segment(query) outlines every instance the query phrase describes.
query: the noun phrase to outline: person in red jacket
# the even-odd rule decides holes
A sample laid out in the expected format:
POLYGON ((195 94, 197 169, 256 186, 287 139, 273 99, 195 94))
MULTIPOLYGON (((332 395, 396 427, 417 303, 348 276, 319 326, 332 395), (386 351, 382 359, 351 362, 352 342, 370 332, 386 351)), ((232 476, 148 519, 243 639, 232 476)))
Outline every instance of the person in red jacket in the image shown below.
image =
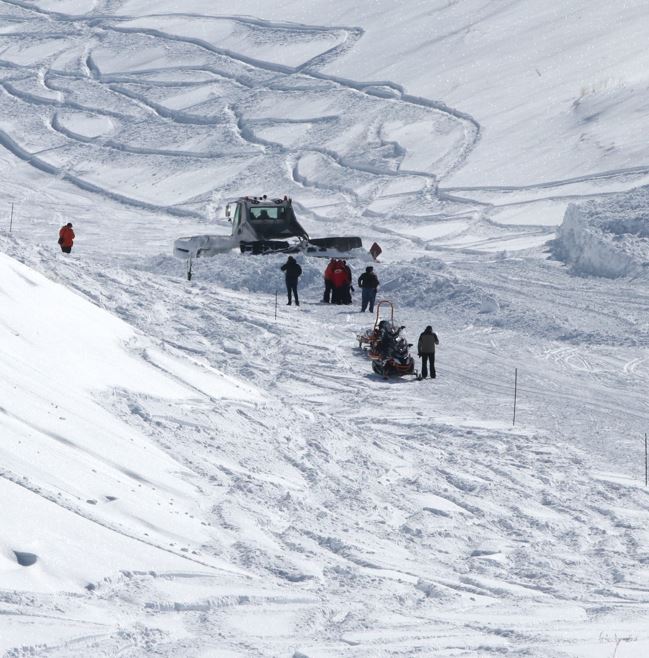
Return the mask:
POLYGON ((345 296, 345 290, 348 284, 348 274, 345 268, 345 263, 341 260, 336 260, 335 263, 332 274, 331 279, 333 287, 332 303, 339 304, 345 303, 344 294, 345 296))
POLYGON ((61 227, 59 233, 59 237, 58 244, 60 245, 62 252, 70 254, 74 242, 75 234, 72 227, 72 223, 68 222, 65 226, 61 227))
POLYGON ((324 280, 325 288, 323 298, 323 303, 330 303, 333 290, 334 286, 333 285, 332 278, 333 272, 337 262, 335 259, 331 258, 324 272, 324 280))

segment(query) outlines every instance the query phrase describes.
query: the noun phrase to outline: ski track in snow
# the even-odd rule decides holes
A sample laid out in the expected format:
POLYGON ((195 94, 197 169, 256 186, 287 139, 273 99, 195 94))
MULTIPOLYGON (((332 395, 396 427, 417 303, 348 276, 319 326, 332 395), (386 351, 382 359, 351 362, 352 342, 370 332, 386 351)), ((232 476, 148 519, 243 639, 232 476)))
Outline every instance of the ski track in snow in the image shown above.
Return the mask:
MULTIPOLYGON (((273 34, 289 29, 295 34, 329 33, 342 36, 341 43, 298 65, 287 66, 257 59, 215 46, 208 41, 159 29, 123 26, 130 17, 116 15, 87 18, 42 10, 29 4, 6 1, 4 5, 22 7, 32 20, 40 15, 48 23, 65 26, 60 33, 49 28, 37 34, 40 40, 60 35, 90 44, 84 48, 77 68, 61 70, 48 63, 30 67, 5 60, 3 65, 24 81, 40 79, 40 86, 58 90, 56 99, 16 88, 11 76, 2 82, 4 91, 28 105, 24 109, 50 107, 49 127, 68 141, 54 148, 67 151, 68 164, 63 166, 48 162, 46 149, 43 158, 23 147, 9 134, 3 134, 2 145, 29 163, 92 192, 101 193, 138 208, 193 217, 204 216, 205 211, 197 208, 210 203, 209 194, 190 201, 193 207, 161 205, 141 197, 118 192, 72 173, 77 160, 92 158, 104 163, 109 157, 104 151, 160 158, 153 166, 177 170, 168 160, 180 160, 185 167, 193 158, 209 162, 224 156, 250 158, 253 153, 282 161, 276 168, 292 174, 285 178, 284 188, 298 196, 298 188, 311 188, 335 196, 338 212, 350 212, 361 201, 366 207, 379 197, 391 179, 419 177, 434 185, 464 163, 480 135, 480 125, 472 118, 439 102, 411 96, 399 85, 388 81, 358 82, 321 74, 317 69, 352 48, 363 32, 358 28, 334 28, 269 22, 235 16, 221 16, 210 21, 229 21, 273 34), (363 162, 358 153, 367 149, 371 120, 365 116, 349 116, 350 106, 329 116, 311 116, 296 120, 289 116, 250 117, 238 111, 235 103, 213 107, 217 114, 206 115, 200 106, 182 111, 153 99, 166 89, 180 89, 188 83, 150 80, 150 75, 175 72, 178 77, 187 71, 211 73, 213 83, 195 83, 196 89, 223 80, 247 92, 246 107, 281 90, 285 96, 294 90, 313 95, 314 103, 322 102, 318 82, 326 85, 326 95, 348 97, 365 112, 377 103, 383 125, 392 117, 399 121, 419 115, 434 127, 437 115, 457 123, 463 133, 462 146, 454 146, 450 159, 444 157, 425 170, 410 170, 399 163, 406 151, 395 141, 375 138, 378 160, 363 162), (156 118, 166 130, 218 127, 226 133, 207 151, 174 148, 139 147, 111 136, 86 138, 61 125, 57 110, 66 109, 129 121, 133 117, 98 103, 94 106, 72 100, 64 81, 82 82, 86 96, 92 97, 93 84, 104 97, 121 106, 120 95, 131 106, 129 112, 144 113, 148 124, 156 118), (121 35, 141 38, 151 48, 157 41, 180 49, 180 53, 201 62, 104 74, 93 55, 92 43, 107 47, 121 35), (325 158, 319 168, 340 167, 340 178, 349 180, 348 184, 330 182, 325 188, 317 182, 317 175, 301 172, 300 164, 304 157, 318 154, 325 158), (311 145, 283 146, 280 141, 264 138, 262 132, 301 124, 312 133, 311 145), (360 127, 366 139, 350 154, 319 146, 346 129, 360 127), (363 185, 364 179, 371 188, 361 198, 349 192, 349 187, 363 185), (74 142, 88 147, 75 155, 74 142)), ((500 196, 497 207, 515 206, 576 198, 571 191, 576 185, 647 177, 647 167, 639 167, 558 181, 551 181, 523 187, 441 188, 439 199, 459 203, 467 211, 491 208, 495 193, 500 196), (514 192, 520 197, 514 202, 505 201, 514 192), (565 188, 565 193, 548 192, 565 188)), ((151 20, 200 19, 200 14, 182 13, 162 16, 150 15, 151 20)), ((421 214, 420 202, 410 193, 402 193, 402 205, 411 204, 416 214, 421 214)), ((233 187, 221 185, 221 197, 233 196, 241 192, 239 178, 233 187)), ((594 186, 589 192, 593 196, 608 193, 594 186)), ((386 213, 372 211, 372 218, 380 218, 386 213)), ((151 200, 156 194, 148 190, 143 194, 151 200)), ((531 236, 534 226, 520 234, 531 236)), ((155 136, 157 130, 147 128, 155 136)))
MULTIPOLYGON (((106 149, 141 155, 162 156, 163 169, 171 149, 137 148, 115 136, 85 138, 62 126, 58 114, 62 110, 75 111, 127 121, 145 113, 148 124, 157 120, 166 130, 176 131, 183 139, 183 130, 210 126, 226 132, 218 137, 219 146, 196 156, 210 161, 251 147, 267 159, 277 157, 294 163, 292 179, 285 180, 286 188, 319 186, 300 172, 300 160, 307 154, 321 154, 325 159, 323 166, 340 166, 342 177, 366 178, 374 184, 373 197, 391 177, 419 177, 432 182, 462 165, 479 136, 479 125, 470 117, 434 101, 412 97, 399 86, 387 81, 363 83, 326 76, 316 70, 352 48, 363 32, 355 28, 324 28, 315 26, 274 23, 227 15, 217 19, 263 30, 270 39, 288 29, 297 34, 342 34, 341 42, 297 66, 288 66, 260 60, 218 47, 205 40, 177 34, 161 29, 125 26, 129 17, 86 18, 42 10, 32 5, 6 0, 3 5, 23 8, 29 22, 44 21, 43 31, 35 30, 37 42, 61 34, 74 44, 87 43, 75 67, 59 70, 50 59, 31 67, 3 59, 2 64, 10 75, 0 82, 4 91, 17 103, 4 109, 40 115, 49 108, 49 128, 65 138, 54 150, 65 151, 68 164, 61 166, 49 161, 50 149, 37 154, 20 145, 18 138, 4 133, 1 144, 22 160, 81 187, 143 209, 164 211, 164 207, 138 197, 108 189, 70 172, 78 159, 106 161, 106 149), (183 111, 153 99, 171 85, 147 79, 153 74, 175 72, 168 66, 113 74, 103 73, 91 46, 119 48, 120 39, 138 39, 145 48, 161 43, 198 62, 174 68, 178 78, 186 71, 209 73, 245 95, 245 107, 275 97, 286 116, 253 117, 236 109, 243 101, 214 106, 215 114, 206 115, 200 106, 183 111), (364 162, 361 149, 352 147, 348 155, 335 148, 320 148, 349 129, 366 133, 374 115, 381 117, 381 125, 390 120, 402 123, 416 117, 429 123, 433 132, 440 121, 457 126, 460 145, 437 159, 431 170, 410 170, 399 163, 406 151, 395 141, 382 139, 375 128, 376 160, 364 162), (346 109, 335 109, 331 117, 312 116, 298 120, 314 134, 304 145, 286 147, 257 133, 257 126, 267 131, 296 124, 286 104, 294 90, 312 97, 317 107, 324 97, 340 97, 346 109), (66 87, 71 83, 83 85, 86 98, 98 93, 107 103, 86 104, 74 100, 75 92, 66 87), (56 97, 39 92, 38 86, 57 91, 56 97), (235 119, 234 134, 227 135, 230 116, 235 119), (32 85, 32 92, 17 87, 17 83, 32 85), (87 147, 75 155, 75 142, 87 147), (60 32, 52 29, 54 25, 64 27, 60 32), (129 108, 128 115, 116 108, 129 108)), ((150 20, 205 18, 195 14, 177 14, 164 17, 151 15, 150 20)), ((193 215, 196 211, 173 207, 168 212, 193 215)), ((179 149, 176 155, 191 160, 193 152, 179 149)), ((330 194, 344 193, 344 187, 334 186, 330 194)), ((45 133, 39 141, 52 141, 45 133)), ((20 32, 23 43, 27 36, 20 32)), ((368 151, 363 137, 363 149, 368 151)))

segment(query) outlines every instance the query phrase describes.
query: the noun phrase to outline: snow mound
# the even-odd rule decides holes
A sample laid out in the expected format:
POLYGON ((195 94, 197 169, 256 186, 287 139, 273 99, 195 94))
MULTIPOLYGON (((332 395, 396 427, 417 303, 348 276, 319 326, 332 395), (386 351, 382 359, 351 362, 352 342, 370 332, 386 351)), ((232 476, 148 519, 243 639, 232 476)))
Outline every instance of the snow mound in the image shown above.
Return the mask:
MULTIPOLYGON (((254 256, 233 251, 213 257, 195 259, 192 264, 193 280, 203 283, 214 283, 231 290, 246 292, 272 294, 277 291, 284 292, 284 275, 280 268, 287 260, 287 254, 271 254, 263 256, 254 256)), ((184 277, 186 272, 186 263, 172 256, 158 256, 146 260, 138 266, 146 271, 176 277, 184 277)), ((295 259, 302 267, 303 273, 300 279, 300 288, 308 287, 315 284, 321 285, 323 272, 328 260, 321 258, 310 258, 300 254, 294 254, 295 259)))
POLYGON ((567 209, 553 248, 556 257, 572 265, 574 271, 580 274, 607 277, 641 276, 647 273, 649 265, 649 188, 640 188, 629 193, 617 195, 605 201, 590 201, 579 205, 571 204, 567 209))
MULTIPOLYGON (((437 310, 444 309, 455 315, 470 315, 472 319, 479 313, 490 313, 497 314, 500 308, 498 301, 488 295, 479 287, 462 281, 440 260, 429 257, 423 257, 407 263, 374 264, 374 270, 381 282, 377 298, 393 301, 399 309, 424 307, 437 310), (491 299, 489 310, 485 311, 485 299, 491 299)), ((276 291, 283 295, 285 291, 283 274, 279 268, 286 260, 286 254, 275 254, 259 257, 231 252, 212 258, 197 259, 193 263, 194 282, 213 283, 234 291, 273 295, 276 291)), ((324 288, 323 275, 328 262, 328 258, 312 257, 296 254, 295 258, 304 271, 298 286, 306 301, 320 300, 324 288)), ((140 262, 137 266, 147 271, 173 277, 185 277, 185 263, 171 256, 158 256, 140 262)), ((352 283, 355 289, 354 303, 360 302, 360 290, 357 286, 358 278, 368 264, 360 258, 351 257, 346 260, 352 271, 352 283)))
POLYGON ((481 307, 481 303, 484 293, 479 287, 461 281, 442 261, 432 258, 422 257, 410 263, 392 264, 381 280, 382 284, 380 290, 381 294, 395 301, 401 306, 411 307, 444 308, 477 312, 481 307))

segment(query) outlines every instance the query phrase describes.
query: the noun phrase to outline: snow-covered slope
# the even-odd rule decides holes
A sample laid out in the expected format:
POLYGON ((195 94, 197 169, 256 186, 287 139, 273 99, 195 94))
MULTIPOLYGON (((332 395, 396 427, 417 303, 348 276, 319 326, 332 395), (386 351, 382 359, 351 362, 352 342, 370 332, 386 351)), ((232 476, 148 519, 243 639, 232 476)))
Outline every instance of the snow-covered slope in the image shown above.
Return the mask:
MULTIPOLYGON (((0 651, 16 656, 461 656, 509 655, 636 658, 649 653, 648 497, 643 470, 649 372, 649 294, 634 268, 618 279, 578 276, 552 254, 572 259, 583 245, 603 275, 611 244, 640 263, 645 237, 617 220, 644 218, 647 175, 646 144, 640 138, 647 96, 644 4, 575 3, 568 8, 533 2, 295 2, 183 2, 68 0, 4 0, 0 5, 0 190, 5 204, 0 242, 0 496, 0 651), (411 340, 429 323, 440 334, 437 381, 377 381, 355 338, 372 320, 353 309, 319 305, 323 261, 304 258, 300 309, 283 305, 280 257, 257 259, 234 254, 194 262, 194 280, 185 281, 185 265, 169 255, 176 236, 229 230, 218 218, 229 197, 258 192, 290 194, 310 235, 358 234, 385 249, 376 272, 411 340), (57 252, 56 229, 72 220, 78 237, 70 257, 57 252), (583 203, 570 211, 552 250, 549 245, 570 203, 583 203), (514 372, 518 378, 516 424, 512 425, 514 372)), ((357 276, 370 259, 349 260, 357 276)))
MULTIPOLYGON (((310 303, 321 291, 308 262, 301 309, 280 308, 276 321, 270 280, 281 259, 237 261, 260 283, 254 293, 243 292, 234 279, 218 282, 224 262, 200 262, 199 282, 190 286, 166 259, 139 270, 48 254, 47 250, 5 241, 3 246, 139 328, 135 331, 6 258, 9 282, 20 291, 30 285, 10 278, 12 269, 42 286, 41 308, 49 308, 57 290, 73 310, 81 351, 100 339, 102 348, 89 353, 101 406, 77 392, 102 441, 75 437, 76 412, 57 420, 82 447, 68 446, 70 463, 64 470, 77 485, 63 484, 38 462, 20 462, 16 470, 45 501, 24 507, 38 519, 40 503, 75 510, 82 547, 98 521, 114 539, 104 543, 110 559, 94 565, 92 553, 65 569, 55 547, 75 529, 64 526, 35 540, 17 532, 6 548, 39 554, 37 566, 21 567, 11 558, 14 591, 10 608, 23 616, 7 626, 6 646, 33 646, 31 616, 35 603, 17 592, 36 589, 30 569, 58 565, 49 582, 58 595, 37 595, 37 609, 63 621, 56 636, 42 630, 43 655, 85 655, 93 645, 110 655, 124 649, 134 654, 235 655, 322 655, 393 654, 474 655, 507 649, 537 655, 591 655, 598 647, 611 649, 615 632, 634 639, 634 650, 643 650, 646 521, 649 503, 631 463, 617 473, 605 472, 608 440, 646 419, 644 396, 633 385, 649 376, 636 347, 625 347, 623 338, 610 333, 603 349, 549 339, 549 311, 538 298, 530 343, 523 330, 495 329, 513 310, 484 315, 477 293, 458 306, 458 281, 444 302, 444 285, 430 294, 438 303, 436 328, 442 337, 437 381, 415 384, 374 380, 366 358, 354 349, 354 334, 368 322, 354 314, 310 303), (113 456, 116 464, 136 462, 144 483, 85 453, 86 446, 113 456), (511 378, 516 364, 520 369, 518 428, 511 429, 511 378), (116 423, 101 407, 118 419, 131 445, 119 443, 102 426, 116 423), (74 456, 89 459, 90 480, 77 475, 74 456), (212 379, 215 367, 232 379, 226 390, 212 379), (122 376, 112 379, 103 357, 119 366, 122 376), (145 540, 122 549, 123 533, 145 540), (147 496, 161 505, 154 513, 145 508, 147 496), (89 342, 96 317, 107 319, 89 342)), ((431 316, 404 298, 400 317, 414 328, 431 316)), ((18 294, 9 318, 34 313, 27 296, 18 294)), ((61 444, 49 438, 40 449, 51 459, 61 444)), ((48 322, 54 332, 70 332, 66 318, 48 322)), ((577 324, 590 327, 586 298, 577 324)), ((387 287, 392 266, 378 269, 387 287)))

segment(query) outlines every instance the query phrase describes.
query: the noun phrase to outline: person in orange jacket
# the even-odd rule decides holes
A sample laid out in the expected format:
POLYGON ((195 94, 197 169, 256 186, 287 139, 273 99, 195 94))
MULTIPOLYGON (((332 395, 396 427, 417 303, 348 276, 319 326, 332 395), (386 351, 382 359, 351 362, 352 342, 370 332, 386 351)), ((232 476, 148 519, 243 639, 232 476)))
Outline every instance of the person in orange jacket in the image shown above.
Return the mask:
POLYGON ((72 227, 72 223, 68 222, 65 226, 61 227, 59 233, 59 237, 58 244, 60 245, 62 252, 70 254, 74 242, 75 234, 72 227))

